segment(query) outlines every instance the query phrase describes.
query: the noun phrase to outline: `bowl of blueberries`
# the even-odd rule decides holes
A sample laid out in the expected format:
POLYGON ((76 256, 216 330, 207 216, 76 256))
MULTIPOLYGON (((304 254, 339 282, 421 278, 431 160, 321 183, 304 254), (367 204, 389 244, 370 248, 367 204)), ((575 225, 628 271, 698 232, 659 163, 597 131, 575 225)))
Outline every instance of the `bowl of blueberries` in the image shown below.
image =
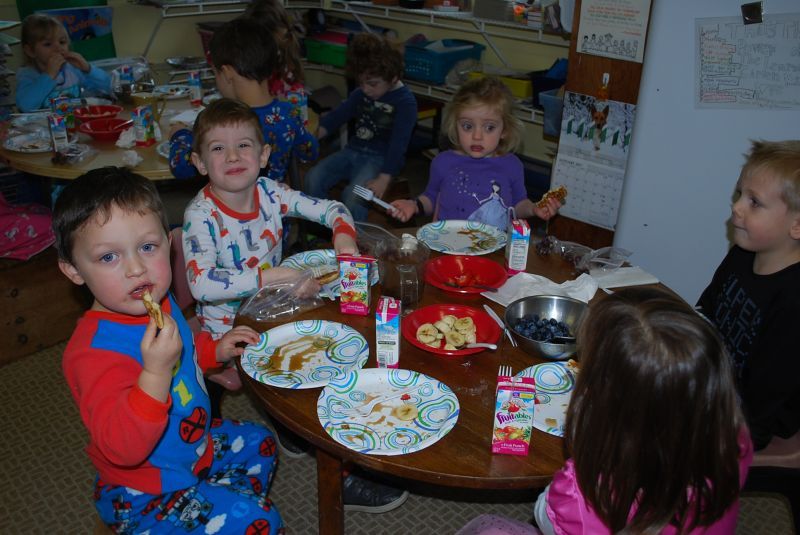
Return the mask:
POLYGON ((562 296, 536 295, 518 299, 507 306, 504 319, 507 327, 521 347, 547 359, 556 360, 567 359, 576 352, 575 336, 587 306, 585 302, 562 296))

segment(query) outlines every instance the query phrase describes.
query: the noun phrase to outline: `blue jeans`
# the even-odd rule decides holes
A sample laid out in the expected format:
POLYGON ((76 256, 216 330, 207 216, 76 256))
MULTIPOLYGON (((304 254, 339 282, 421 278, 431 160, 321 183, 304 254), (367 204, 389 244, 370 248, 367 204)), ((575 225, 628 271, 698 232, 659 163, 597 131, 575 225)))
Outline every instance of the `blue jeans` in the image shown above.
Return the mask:
POLYGON ((365 221, 368 214, 368 202, 357 196, 353 192, 353 186, 362 185, 378 176, 384 159, 381 153, 361 149, 357 150, 345 146, 345 148, 323 159, 306 174, 304 180, 304 188, 306 193, 313 197, 324 199, 328 198, 330 189, 338 183, 347 180, 348 184, 345 188, 342 195, 342 201, 350 211, 355 221, 365 221))

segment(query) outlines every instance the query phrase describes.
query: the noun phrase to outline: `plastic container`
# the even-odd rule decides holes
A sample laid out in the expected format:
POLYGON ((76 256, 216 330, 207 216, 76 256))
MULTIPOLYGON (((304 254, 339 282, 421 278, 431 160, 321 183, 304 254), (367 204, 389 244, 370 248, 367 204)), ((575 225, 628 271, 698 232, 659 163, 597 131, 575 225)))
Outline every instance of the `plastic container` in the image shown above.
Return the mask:
POLYGON ((346 60, 346 46, 344 46, 332 43, 306 39, 305 43, 307 56, 308 61, 340 67, 344 67, 346 60))
POLYGON ((531 78, 533 102, 533 106, 541 108, 542 106, 539 95, 544 91, 560 88, 565 82, 565 80, 546 76, 546 73, 550 70, 541 70, 539 71, 534 71, 530 73, 531 78))
POLYGON ((497 77, 505 85, 511 90, 513 96, 521 99, 530 98, 532 95, 532 83, 530 79, 516 76, 508 76, 497 74, 490 72, 481 72, 473 71, 467 74, 470 79, 482 77, 488 75, 497 77))
POLYGON ((539 94, 541 105, 544 110, 544 134, 550 136, 558 137, 560 132, 563 110, 563 97, 558 96, 559 88, 548 90, 539 94))
POLYGON ((405 49, 405 75, 410 78, 430 82, 436 84, 444 84, 448 72, 460 61, 466 59, 480 60, 484 46, 470 41, 453 39, 445 39, 436 41, 428 41, 406 44, 405 49))

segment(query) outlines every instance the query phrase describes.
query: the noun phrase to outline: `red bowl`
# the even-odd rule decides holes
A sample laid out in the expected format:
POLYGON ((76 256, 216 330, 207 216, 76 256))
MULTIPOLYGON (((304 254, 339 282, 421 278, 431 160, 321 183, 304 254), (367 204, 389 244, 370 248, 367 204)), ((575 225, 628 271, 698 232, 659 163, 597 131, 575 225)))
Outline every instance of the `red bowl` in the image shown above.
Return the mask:
POLYGON ((498 288, 506 282, 508 275, 504 267, 498 263, 487 258, 476 256, 454 255, 443 255, 429 261, 425 273, 425 281, 436 287, 448 291, 465 294, 477 294, 487 290, 468 286, 471 284, 478 284, 494 288, 498 288), (456 284, 463 288, 455 288, 444 283, 456 284))
POLYGON ((482 310, 464 305, 446 304, 443 305, 431 305, 420 308, 406 316, 402 319, 401 330, 404 338, 413 345, 426 351, 443 356, 458 357, 477 353, 485 350, 485 348, 475 348, 456 350, 444 350, 444 341, 439 348, 434 348, 416 340, 417 328, 426 323, 434 323, 446 315, 450 314, 458 318, 471 317, 476 327, 476 342, 497 344, 502 331, 499 326, 487 313, 482 310))
POLYGON ((81 123, 78 129, 81 132, 89 135, 97 140, 104 141, 116 141, 122 133, 128 127, 121 127, 126 123, 133 123, 129 120, 118 118, 102 118, 91 120, 81 123))
POLYGON ((123 109, 121 106, 113 105, 92 105, 76 108, 73 112, 76 119, 82 122, 94 119, 107 118, 112 118, 117 116, 123 109))

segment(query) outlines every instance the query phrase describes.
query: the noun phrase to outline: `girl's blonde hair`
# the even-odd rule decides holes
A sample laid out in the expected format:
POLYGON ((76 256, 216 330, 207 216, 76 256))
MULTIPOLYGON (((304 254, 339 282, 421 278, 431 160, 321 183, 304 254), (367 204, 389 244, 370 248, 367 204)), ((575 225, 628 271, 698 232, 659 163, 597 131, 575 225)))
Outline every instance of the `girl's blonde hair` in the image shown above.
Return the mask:
POLYGON ((513 97, 508 87, 496 78, 490 77, 484 77, 471 80, 462 85, 446 108, 443 121, 443 129, 453 147, 459 147, 458 129, 457 120, 462 111, 467 108, 484 105, 495 108, 503 120, 503 133, 497 148, 497 154, 503 154, 517 151, 521 143, 522 131, 522 122, 513 115, 513 97))
MULTIPOLYGON (((31 14, 24 19, 21 28, 21 43, 23 47, 28 46, 33 47, 39 42, 51 36, 60 29, 67 33, 61 22, 52 16, 39 14, 31 14)), ((34 58, 23 52, 23 60, 26 65, 35 65, 34 58)))

